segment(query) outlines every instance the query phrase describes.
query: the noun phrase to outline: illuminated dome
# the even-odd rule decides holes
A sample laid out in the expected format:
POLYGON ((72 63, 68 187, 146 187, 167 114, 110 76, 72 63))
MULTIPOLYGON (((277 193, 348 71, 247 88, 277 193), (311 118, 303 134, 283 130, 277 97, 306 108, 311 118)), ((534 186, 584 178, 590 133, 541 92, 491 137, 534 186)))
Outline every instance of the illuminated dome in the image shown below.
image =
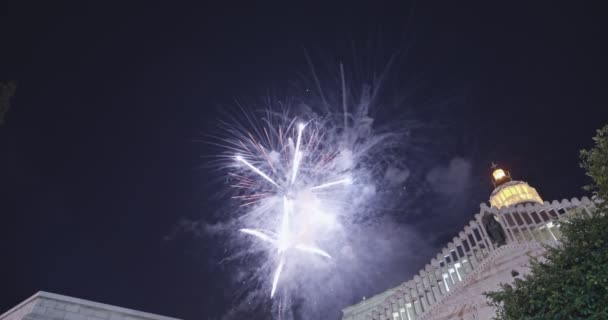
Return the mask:
POLYGON ((509 172, 499 168, 494 164, 493 165, 492 181, 495 187, 495 188, 490 197, 491 206, 499 209, 505 207, 507 207, 519 204, 534 203, 538 203, 542 204, 543 202, 536 189, 530 186, 525 182, 512 180, 509 172))

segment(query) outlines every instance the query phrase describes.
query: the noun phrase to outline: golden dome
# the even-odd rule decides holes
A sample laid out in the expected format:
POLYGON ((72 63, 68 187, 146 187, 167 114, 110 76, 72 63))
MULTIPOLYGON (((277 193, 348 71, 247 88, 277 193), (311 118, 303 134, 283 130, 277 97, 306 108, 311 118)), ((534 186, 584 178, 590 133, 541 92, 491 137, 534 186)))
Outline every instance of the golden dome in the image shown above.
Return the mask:
POLYGON ((525 182, 512 180, 510 173, 498 167, 497 163, 492 163, 492 182, 495 188, 490 197, 491 206, 499 209, 519 204, 532 203, 538 203, 542 204, 543 202, 535 188, 531 187, 525 182))
POLYGON ((520 181, 508 181, 495 188, 490 197, 490 202, 492 207, 500 208, 507 207, 519 204, 530 203, 538 203, 542 204, 543 202, 536 189, 528 185, 528 183, 520 181))

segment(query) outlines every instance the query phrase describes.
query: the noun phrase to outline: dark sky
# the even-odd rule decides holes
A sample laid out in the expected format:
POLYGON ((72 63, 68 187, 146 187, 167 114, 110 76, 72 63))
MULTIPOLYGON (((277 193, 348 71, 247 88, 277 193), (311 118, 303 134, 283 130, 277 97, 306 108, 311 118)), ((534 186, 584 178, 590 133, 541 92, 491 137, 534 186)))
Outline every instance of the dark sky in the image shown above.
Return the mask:
MULTIPOLYGON (((18 80, 17 93, 0 135, 0 313, 40 290, 44 290, 191 320, 220 318, 231 306, 235 288, 229 284, 229 270, 217 265, 224 252, 212 239, 173 235, 182 221, 205 221, 216 209, 208 195, 210 174, 200 169, 209 150, 200 139, 214 132, 220 109, 234 107, 234 99, 262 97, 269 92, 284 92, 286 85, 309 73, 303 49, 328 56, 332 63, 355 55, 368 59, 401 51, 395 78, 403 80, 401 88, 411 99, 401 112, 426 129, 420 131, 420 158, 411 162, 407 212, 392 213, 394 220, 418 231, 431 247, 438 249, 464 226, 491 192, 488 174, 490 160, 504 164, 515 177, 528 181, 547 200, 585 195, 580 187, 587 182, 578 165, 578 150, 590 146, 594 130, 608 122, 606 12, 599 3, 516 3, 464 5, 460 2, 379 3, 322 5, 306 2, 279 5, 225 4, 115 3, 108 2, 35 5, 21 1, 3 1, 0 7, 0 78, 18 80), (445 179, 435 182, 438 173, 445 179)), ((400 281, 388 280, 353 293, 353 297, 368 296, 400 281)), ((420 259, 399 274, 403 281, 426 262, 420 259)), ((379 270, 394 270, 394 266, 379 266, 379 270)), ((336 306, 330 317, 335 317, 341 306, 336 306)), ((411 243, 402 250, 419 246, 411 243)))

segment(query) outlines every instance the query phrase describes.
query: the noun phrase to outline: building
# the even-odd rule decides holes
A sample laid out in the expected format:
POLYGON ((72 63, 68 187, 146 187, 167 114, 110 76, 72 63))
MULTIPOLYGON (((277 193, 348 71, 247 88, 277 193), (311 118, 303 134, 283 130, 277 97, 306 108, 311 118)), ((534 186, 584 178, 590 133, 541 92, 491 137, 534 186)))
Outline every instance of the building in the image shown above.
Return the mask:
POLYGON ((81 299, 40 291, 34 295, 0 316, 0 320, 179 320, 179 319, 128 309, 81 299))
POLYGON ((521 277, 529 271, 528 264, 531 257, 541 257, 545 251, 543 244, 555 244, 560 240, 559 222, 574 215, 590 215, 595 203, 587 198, 547 202, 542 200, 537 191, 525 182, 512 180, 509 173, 493 165, 492 182, 495 188, 490 197, 490 208, 484 202, 480 206, 480 210, 468 224, 427 264, 413 278, 396 287, 343 309, 343 320, 406 320, 455 319, 478 320, 491 319, 495 313, 482 292, 497 290, 500 283, 511 283, 515 277, 521 277))

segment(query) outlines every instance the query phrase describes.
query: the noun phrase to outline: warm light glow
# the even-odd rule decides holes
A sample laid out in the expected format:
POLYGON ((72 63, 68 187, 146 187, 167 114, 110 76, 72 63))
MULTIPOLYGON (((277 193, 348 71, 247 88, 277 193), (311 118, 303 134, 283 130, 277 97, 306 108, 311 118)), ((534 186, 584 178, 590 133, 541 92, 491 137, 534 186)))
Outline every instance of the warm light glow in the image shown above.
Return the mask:
POLYGON ((543 202, 536 190, 525 183, 520 183, 522 184, 507 186, 503 187, 500 191, 493 195, 490 199, 491 206, 498 208, 507 207, 521 203, 531 202, 540 203, 542 204, 543 202))
POLYGON ((495 180, 496 181, 501 179, 506 176, 505 172, 501 169, 497 169, 492 173, 495 180))

